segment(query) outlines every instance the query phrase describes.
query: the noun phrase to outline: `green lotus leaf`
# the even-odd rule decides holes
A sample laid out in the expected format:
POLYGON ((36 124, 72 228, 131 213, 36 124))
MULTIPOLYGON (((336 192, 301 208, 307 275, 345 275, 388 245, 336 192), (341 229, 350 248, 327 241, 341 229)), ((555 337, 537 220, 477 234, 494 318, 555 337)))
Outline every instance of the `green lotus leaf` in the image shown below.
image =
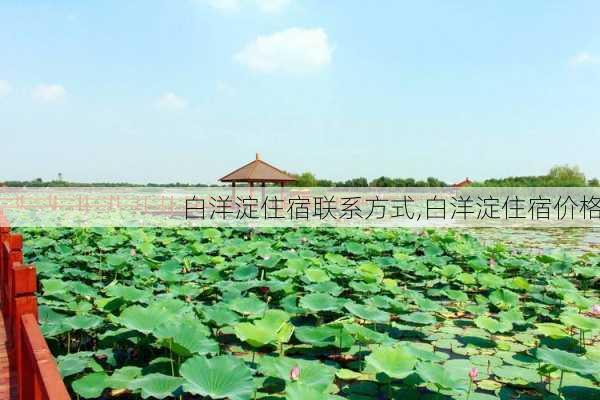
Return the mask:
POLYGON ((381 282, 384 276, 384 272, 379 266, 372 262, 364 263, 358 266, 357 271, 359 275, 365 282, 372 283, 377 282, 381 282))
POLYGON ((353 242, 346 242, 345 245, 346 251, 351 254, 360 255, 364 254, 365 250, 364 246, 359 243, 353 242))
POLYGON ((565 313, 560 316, 561 322, 568 326, 572 326, 585 331, 595 330, 600 329, 600 319, 593 318, 578 314, 570 313, 565 313))
MULTIPOLYGON (((590 299, 577 292, 568 292, 563 295, 563 300, 567 303, 575 305, 580 311, 589 309, 593 307, 594 302, 590 299)), ((600 270, 599 273, 600 275, 600 270)))
MULTIPOLYGON (((471 394, 467 396, 466 394, 462 396, 458 397, 462 400, 466 400, 468 396, 468 400, 497 400, 498 396, 493 395, 485 393, 477 392, 472 392, 471 394)), ((493 383, 487 387, 492 388, 486 390, 494 390, 494 388, 498 388, 503 386, 497 383, 496 384, 495 386, 493 383)), ((480 385, 481 382, 478 382, 478 387, 480 387, 485 390, 483 386, 485 385, 480 385)), ((486 381, 489 382, 494 382, 492 381, 486 381)))
POLYGON ((218 356, 210 359, 200 356, 194 356, 183 363, 180 368, 180 374, 186 381, 184 384, 185 391, 203 396, 208 396, 214 399, 221 399, 228 398, 234 400, 245 400, 251 397, 255 389, 255 385, 252 378, 252 372, 241 360, 231 356, 218 356))
POLYGON ((484 304, 472 304, 465 306, 464 309, 465 310, 473 315, 478 315, 487 314, 489 311, 488 306, 484 304))
POLYGON ((399 315, 399 318, 404 321, 420 325, 429 325, 437 322, 436 318, 432 315, 428 313, 420 312, 415 312, 408 314, 403 314, 399 315))
POLYGON ((569 335, 567 331, 565 326, 559 324, 553 323, 537 323, 535 327, 538 334, 541 334, 549 337, 554 338, 568 337, 569 335))
POLYGON ((600 373, 600 363, 578 356, 572 353, 557 349, 550 349, 546 347, 541 347, 536 350, 536 357, 540 360, 562 370, 569 371, 581 374, 596 374, 600 373))
POLYGON ((104 391, 109 385, 109 379, 107 374, 103 372, 93 372, 95 373, 88 374, 72 382, 72 387, 75 393, 84 398, 96 398, 101 396, 104 391))
POLYGON ((58 367, 63 378, 80 373, 86 369, 92 360, 92 353, 88 352, 81 352, 75 353, 59 356, 56 359, 58 367))
POLYGON ((512 323, 504 320, 497 320, 488 316, 478 316, 474 321, 475 325, 480 328, 488 331, 493 334, 495 333, 506 332, 510 331, 513 327, 512 323))
POLYGON ((138 305, 134 305, 127 308, 122 312, 119 318, 119 322, 126 327, 147 334, 152 332, 160 324, 174 316, 166 311, 153 310, 148 307, 143 307, 138 305))
POLYGON ((290 317, 284 310, 268 310, 262 319, 249 323, 239 323, 234 325, 234 332, 239 339, 248 343, 254 347, 261 347, 274 342, 284 343, 288 341, 294 329, 293 325, 287 323, 290 317))
POLYGON ((114 267, 120 267, 124 266, 127 262, 128 258, 126 255, 122 254, 109 254, 106 258, 107 263, 111 266, 114 267))
POLYGON ((441 312, 445 310, 445 308, 437 302, 429 299, 427 298, 417 298, 416 300, 415 298, 415 303, 419 308, 421 311, 430 312, 441 312))
POLYGON ((411 354, 419 360, 422 361, 429 361, 434 362, 447 360, 449 358, 448 354, 440 352, 436 352, 433 350, 433 346, 425 343, 411 342, 401 342, 399 347, 411 354))
POLYGON ((519 290, 528 291, 530 287, 529 283, 525 278, 521 277, 514 277, 510 282, 510 286, 515 289, 519 290))
POLYGON ((556 277, 550 280, 549 281, 549 285, 553 290, 558 291, 556 290, 565 291, 577 291, 577 289, 575 285, 567 279, 565 278, 560 277, 556 277))
POLYGON ((361 293, 377 293, 381 291, 381 288, 378 283, 368 283, 361 281, 352 281, 347 285, 351 288, 356 292, 361 293))
POLYGON ((295 367, 299 368, 299 375, 296 381, 304 385, 312 387, 321 392, 326 391, 333 382, 335 374, 335 369, 318 361, 311 361, 286 357, 277 357, 265 356, 258 359, 259 369, 263 375, 278 378, 284 380, 291 384, 290 371, 295 367))
POLYGON ((69 289, 68 283, 62 280, 58 279, 42 279, 41 282, 44 294, 49 296, 66 293, 69 289))
POLYGON ((440 269, 440 273, 443 277, 448 278, 452 278, 463 272, 461 268, 459 266, 452 264, 447 264, 449 265, 445 265, 440 269))
POLYGON ((266 311, 262 319, 257 321, 264 325, 276 331, 280 329, 282 325, 290 319, 290 315, 283 310, 275 309, 271 309, 266 311))
POLYGON ((241 340, 246 342, 254 347, 262 347, 275 341, 277 336, 277 332, 263 325, 243 322, 245 323, 239 323, 234 325, 234 330, 237 337, 241 340))
POLYGON ((469 361, 473 364, 478 366, 493 367, 499 366, 503 364, 503 360, 502 359, 495 356, 478 355, 474 355, 469 358, 469 361))
POLYGON ((362 319, 380 323, 387 323, 390 319, 390 315, 386 312, 374 307, 364 305, 352 302, 347 302, 344 307, 353 314, 362 319))
POLYGON ((507 311, 503 311, 498 314, 500 320, 503 321, 514 324, 520 324, 525 323, 525 321, 523 313, 517 308, 513 308, 507 311))
POLYGON ((469 299, 467 295, 467 294, 462 291, 457 290, 445 289, 443 292, 448 298, 454 301, 459 302, 467 302, 469 299))
POLYGON ((259 299, 255 297, 237 297, 229 303, 229 307, 234 311, 238 312, 239 314, 253 316, 258 316, 264 314, 267 308, 267 304, 259 299))
POLYGON ((286 265, 289 270, 293 271, 294 275, 299 275, 303 273, 304 273, 305 269, 311 264, 309 260, 301 258, 292 258, 287 260, 286 265))
POLYGON ((504 285, 504 281, 502 277, 494 274, 488 273, 481 273, 477 275, 477 279, 482 286, 484 287, 493 289, 500 288, 504 285))
POLYGON ((507 289, 497 289, 492 292, 489 297, 490 302, 496 306, 501 309, 506 309, 513 308, 517 306, 519 302, 519 295, 507 289))
POLYGON ((385 344, 390 343, 395 341, 389 337, 389 336, 383 333, 380 333, 366 327, 358 324, 353 323, 351 324, 345 324, 343 329, 351 335, 359 342, 363 344, 375 343, 380 344, 385 344))
POLYGON ((99 326, 103 323, 103 318, 93 315, 77 315, 72 317, 66 318, 62 322, 69 327, 74 330, 88 330, 93 329, 99 326))
POLYGON ((332 396, 324 392, 318 390, 310 386, 296 382, 286 385, 286 399, 291 400, 333 400, 338 396, 332 396))
POLYGON ((474 285, 476 282, 475 275, 470 273, 460 273, 454 278, 458 281, 465 285, 474 285))
POLYGON ((498 380, 500 380, 514 384, 519 385, 525 385, 529 384, 533 382, 539 381, 540 377, 536 369, 526 368, 517 366, 507 365, 501 365, 503 366, 494 367, 493 370, 494 374, 496 375, 498 380))
POLYGON ((170 349, 179 355, 187 357, 193 354, 215 354, 219 352, 219 346, 217 342, 209 337, 211 333, 198 319, 184 318, 173 321, 169 321, 160 325, 153 330, 153 334, 159 339, 163 339, 161 343, 163 346, 170 349))
POLYGON ((294 335, 300 342, 309 344, 318 347, 335 346, 339 348, 347 348, 354 344, 354 340, 350 334, 344 329, 334 328, 330 326, 321 326, 317 327, 307 326, 304 326, 295 328, 294 335))
POLYGON ((439 388, 449 390, 466 391, 468 387, 466 382, 453 376, 448 369, 441 365, 429 362, 421 362, 416 367, 416 372, 424 381, 432 383, 439 388))
POLYGON ((343 380, 348 381, 357 380, 361 379, 366 380, 368 379, 368 375, 366 374, 343 368, 341 368, 337 370, 335 376, 340 379, 343 380))
POLYGON ((114 284, 116 285, 109 286, 106 290, 106 292, 109 296, 122 298, 127 301, 139 301, 147 298, 151 295, 147 291, 136 288, 132 286, 127 286, 120 284, 114 284))
POLYGON ((233 273, 233 278, 240 281, 244 281, 256 278, 258 276, 258 272, 259 272, 257 267, 253 265, 244 265, 235 269, 233 273))
POLYGON ((327 272, 320 268, 310 268, 305 271, 305 274, 306 278, 312 282, 319 283, 329 281, 330 279, 327 273, 327 272))
POLYGON ((366 359, 367 364, 374 368, 378 372, 385 373, 387 376, 398 379, 403 379, 412 373, 417 360, 415 356, 405 349, 401 348, 384 346, 377 346, 366 359))
POLYGON ((114 371, 112 375, 108 379, 108 387, 115 389, 120 389, 127 388, 132 381, 137 378, 141 375, 142 369, 138 367, 132 366, 126 366, 121 368, 114 371))
POLYGON ((216 325, 221 326, 229 325, 233 324, 239 320, 239 315, 229 309, 225 304, 219 303, 219 304, 208 307, 202 309, 203 314, 209 321, 213 321, 216 325))
POLYGON ((134 380, 129 383, 128 388, 129 390, 136 391, 141 390, 142 398, 146 399, 151 398, 162 399, 174 396, 175 394, 184 382, 184 379, 159 373, 150 373, 134 380))
POLYGON ((345 301, 334 297, 324 293, 313 293, 304 296, 301 298, 299 303, 302 308, 309 310, 313 312, 328 311, 336 311, 340 309, 345 305, 345 301))

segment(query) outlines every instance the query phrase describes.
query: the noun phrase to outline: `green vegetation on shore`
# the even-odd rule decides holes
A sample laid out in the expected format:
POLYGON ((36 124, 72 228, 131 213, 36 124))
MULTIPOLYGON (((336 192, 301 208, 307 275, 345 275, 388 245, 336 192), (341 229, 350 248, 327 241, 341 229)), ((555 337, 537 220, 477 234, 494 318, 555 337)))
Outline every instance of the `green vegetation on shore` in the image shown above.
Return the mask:
MULTIPOLYGON (((496 187, 600 187, 600 182, 597 178, 587 179, 583 172, 576 166, 560 165, 552 168, 548 174, 539 176, 522 176, 486 179, 480 182, 472 182, 472 186, 496 187)), ((298 180, 293 186, 302 187, 446 187, 450 184, 434 177, 428 177, 425 181, 412 178, 394 178, 383 176, 370 180, 364 177, 355 178, 344 181, 335 181, 317 178, 315 174, 308 172, 294 174, 298 180)), ((47 181, 38 178, 30 181, 4 181, 4 185, 10 187, 215 187, 223 185, 197 183, 193 184, 176 182, 163 184, 157 183, 140 184, 122 183, 82 183, 59 180, 47 181)))

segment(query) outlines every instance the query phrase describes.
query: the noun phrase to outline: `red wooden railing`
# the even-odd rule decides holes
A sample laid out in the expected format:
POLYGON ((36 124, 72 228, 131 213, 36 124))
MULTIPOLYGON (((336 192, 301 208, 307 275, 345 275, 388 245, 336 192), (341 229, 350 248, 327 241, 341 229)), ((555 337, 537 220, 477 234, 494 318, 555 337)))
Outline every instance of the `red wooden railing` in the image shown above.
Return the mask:
POLYGON ((16 377, 15 381, 19 400, 66 400, 70 398, 55 361, 41 332, 38 322, 38 313, 36 296, 37 284, 36 271, 34 265, 23 265, 22 236, 11 233, 8 222, 0 210, 0 296, 6 334, 9 360, 16 377))

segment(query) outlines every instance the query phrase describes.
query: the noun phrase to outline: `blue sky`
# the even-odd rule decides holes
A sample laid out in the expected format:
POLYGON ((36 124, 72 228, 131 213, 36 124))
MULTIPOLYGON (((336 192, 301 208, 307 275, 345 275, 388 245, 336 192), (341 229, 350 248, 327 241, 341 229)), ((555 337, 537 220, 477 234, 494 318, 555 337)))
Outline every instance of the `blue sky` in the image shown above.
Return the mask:
POLYGON ((84 2, 78 1, 4 0, 0 5, 0 137, 3 143, 0 179, 55 178, 59 171, 69 180, 83 181, 186 182, 212 182, 261 153, 264 159, 291 172, 311 171, 324 178, 343 179, 360 176, 439 177, 451 183, 462 179, 542 174, 555 164, 578 164, 589 177, 600 175, 600 1, 469 1, 253 0, 140 0, 84 2))

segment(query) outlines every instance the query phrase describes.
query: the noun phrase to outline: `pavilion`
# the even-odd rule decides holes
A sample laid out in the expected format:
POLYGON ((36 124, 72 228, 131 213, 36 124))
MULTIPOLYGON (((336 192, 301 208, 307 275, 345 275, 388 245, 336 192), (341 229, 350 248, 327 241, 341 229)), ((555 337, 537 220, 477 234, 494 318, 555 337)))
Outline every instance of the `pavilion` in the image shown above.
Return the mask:
POLYGON ((466 179, 460 182, 450 185, 450 187, 459 188, 467 187, 471 185, 472 183, 472 181, 467 177, 466 179))
POLYGON ((267 183, 281 186, 283 188, 285 185, 296 181, 296 178, 264 161, 260 157, 259 153, 256 153, 256 159, 221 178, 219 181, 227 183, 231 182, 235 194, 236 183, 247 183, 250 188, 254 187, 255 185, 265 187, 267 183))

